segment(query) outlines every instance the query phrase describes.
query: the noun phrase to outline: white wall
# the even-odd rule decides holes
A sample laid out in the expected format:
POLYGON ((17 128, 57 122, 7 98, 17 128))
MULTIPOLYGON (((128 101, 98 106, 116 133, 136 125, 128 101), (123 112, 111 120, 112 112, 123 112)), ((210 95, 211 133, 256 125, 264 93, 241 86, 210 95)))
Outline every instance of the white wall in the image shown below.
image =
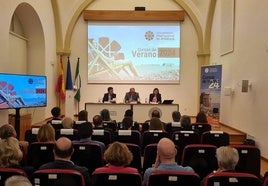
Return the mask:
MULTIPOLYGON (((122 102, 125 94, 133 86, 140 94, 141 99, 143 103, 146 96, 147 98, 156 86, 158 87, 162 95, 163 99, 174 99, 174 102, 179 104, 182 114, 196 115, 197 111, 197 103, 200 101, 197 93, 198 77, 197 78, 198 70, 198 64, 196 52, 197 50, 197 37, 193 26, 187 14, 185 20, 181 25, 181 76, 180 84, 173 85, 157 84, 135 84, 87 84, 87 22, 83 20, 82 15, 79 19, 76 25, 72 36, 71 45, 71 51, 72 71, 74 74, 77 57, 80 57, 80 73, 82 78, 81 99, 80 108, 83 107, 85 102, 97 102, 99 97, 102 97, 107 90, 108 86, 114 86, 114 91, 117 95, 117 102, 122 102)), ((124 4, 122 9, 132 10, 135 5, 130 3, 120 3, 118 1, 109 1, 108 5, 104 7, 103 1, 96 1, 87 8, 90 9, 94 9, 98 10, 103 9, 118 9, 118 4, 124 4)), ((157 9, 155 10, 174 8, 179 10, 182 9, 173 2, 168 0, 167 8, 163 8, 163 4, 159 4, 156 8, 156 3, 146 3, 146 9, 157 9)), ((70 103, 66 107, 66 112, 73 114, 73 108, 70 112, 70 103)), ((73 96, 71 95, 70 100, 73 104, 73 96)))
POLYGON ((233 52, 223 56, 220 55, 220 33, 222 29, 220 22, 221 21, 220 12, 221 8, 221 4, 218 0, 212 31, 211 62, 223 65, 223 87, 231 86, 234 90, 234 96, 222 96, 221 103, 221 114, 220 118, 221 122, 245 132, 254 137, 261 150, 262 155, 267 158, 268 157, 267 136, 268 125, 266 123, 268 104, 267 93, 268 95, 268 75, 267 70, 268 52, 267 48, 268 38, 268 27, 267 23, 268 13, 265 9, 268 5, 268 1, 264 0, 261 0, 256 3, 250 0, 246 0, 242 1, 235 1, 235 17, 234 40, 234 50, 233 52), (252 89, 247 93, 242 93, 241 88, 242 80, 249 80, 252 84, 252 89))

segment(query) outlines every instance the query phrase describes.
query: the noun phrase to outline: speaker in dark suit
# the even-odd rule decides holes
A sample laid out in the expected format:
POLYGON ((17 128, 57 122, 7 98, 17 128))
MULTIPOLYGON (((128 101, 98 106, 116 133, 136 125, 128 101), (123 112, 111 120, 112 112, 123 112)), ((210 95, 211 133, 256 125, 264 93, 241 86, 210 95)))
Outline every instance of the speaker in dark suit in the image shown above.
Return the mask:
POLYGON ((117 94, 113 93, 113 87, 108 87, 108 91, 107 89, 108 92, 104 94, 102 102, 116 102, 115 99, 116 99, 116 95, 117 94))
POLYGON ((149 98, 149 102, 160 103, 162 103, 161 93, 160 95, 159 90, 160 89, 156 88, 152 91, 154 92, 150 94, 149 98))

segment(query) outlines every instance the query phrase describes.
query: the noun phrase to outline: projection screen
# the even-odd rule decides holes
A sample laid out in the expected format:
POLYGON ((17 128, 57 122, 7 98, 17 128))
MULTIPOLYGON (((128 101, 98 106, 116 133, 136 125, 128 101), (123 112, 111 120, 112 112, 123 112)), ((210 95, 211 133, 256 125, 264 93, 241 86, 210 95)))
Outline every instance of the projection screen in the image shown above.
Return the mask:
POLYGON ((178 84, 180 79, 180 21, 132 21, 128 22, 122 21, 88 21, 88 83, 129 83, 158 84, 165 83, 178 84))

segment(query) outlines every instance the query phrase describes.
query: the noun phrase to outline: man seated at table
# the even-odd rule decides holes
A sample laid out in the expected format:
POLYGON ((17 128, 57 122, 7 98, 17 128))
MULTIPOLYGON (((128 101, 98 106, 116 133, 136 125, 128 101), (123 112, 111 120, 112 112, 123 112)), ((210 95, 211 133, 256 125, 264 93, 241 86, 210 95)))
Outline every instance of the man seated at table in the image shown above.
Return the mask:
POLYGON ((102 102, 105 103, 103 102, 108 102, 115 103, 116 101, 116 95, 113 91, 113 87, 108 87, 107 92, 108 90, 108 92, 104 94, 102 102))
POLYGON ((130 91, 126 93, 125 97, 124 99, 125 103, 129 103, 138 102, 138 103, 140 102, 139 93, 137 92, 135 92, 135 88, 130 88, 130 91))

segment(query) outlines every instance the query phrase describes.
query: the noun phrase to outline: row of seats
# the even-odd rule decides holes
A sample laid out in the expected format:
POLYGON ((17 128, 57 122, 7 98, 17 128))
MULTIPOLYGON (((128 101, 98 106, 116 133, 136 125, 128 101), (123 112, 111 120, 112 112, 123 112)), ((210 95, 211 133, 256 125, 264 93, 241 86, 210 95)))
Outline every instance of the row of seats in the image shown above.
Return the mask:
MULTIPOLYGON (((162 171, 158 170, 152 172, 149 177, 148 186, 157 186, 161 185, 170 186, 183 186, 187 185, 192 186, 200 186, 201 180, 204 186, 268 186, 268 177, 264 178, 263 182, 259 178, 252 174, 237 172, 231 172, 211 173, 202 180, 199 176, 198 174, 192 172, 174 171, 162 171)), ((85 182, 82 174, 76 170, 58 169, 48 169, 44 170, 38 170, 33 173, 29 178, 33 185, 43 186, 52 185, 85 186, 85 182)), ((142 178, 141 174, 137 173, 113 173, 101 172, 99 173, 93 173, 91 181, 92 181, 92 186, 105 186, 109 185, 124 186, 126 185, 131 186, 142 186, 142 178)), ((0 181, 0 185, 4 185, 5 180, 9 177, 13 175, 18 175, 27 176, 23 170, 12 168, 0 168, 0 173, 1 177, 0 181)))
MULTIPOLYGON (((202 178, 214 170, 218 168, 216 156, 216 151, 217 147, 213 145, 201 144, 192 144, 186 146, 182 152, 181 158, 177 154, 177 160, 178 164, 185 166, 191 166, 200 177, 202 178)), ((74 163, 78 165, 88 167, 90 174, 98 167, 102 167, 105 163, 102 155, 100 146, 96 144, 88 143, 74 143, 74 152, 71 159, 74 163)), ((257 147, 248 145, 231 145, 238 150, 239 156, 239 161, 236 167, 236 171, 250 173, 260 177, 260 151, 257 147)), ((135 144, 127 143, 126 144, 133 155, 133 159, 130 166, 138 169, 140 173, 144 172, 147 168, 152 167, 155 161, 157 149, 157 143, 150 144, 145 147, 143 157, 140 146, 135 144)), ((33 166, 37 169, 40 165, 54 160, 53 152, 54 144, 52 143, 46 143, 34 142, 29 147, 27 161, 26 165, 33 166)))
MULTIPOLYGON (((128 143, 133 143, 138 145, 143 148, 147 145, 151 143, 155 143, 159 141, 163 137, 167 137, 172 139, 177 146, 182 147, 187 144, 196 143, 211 144, 217 146, 217 147, 225 145, 229 145, 229 134, 225 132, 221 131, 211 131, 203 132, 201 136, 194 131, 175 131, 171 134, 164 132, 156 130, 146 131, 143 133, 141 133, 137 130, 119 130, 112 133, 110 131, 103 129, 94 129, 92 139, 103 142, 106 146, 114 141, 118 141, 128 143)), ((72 140, 78 140, 79 138, 77 129, 57 129, 56 132, 56 139, 62 136, 68 137, 72 140)), ((36 142, 37 138, 38 128, 32 128, 31 130, 27 130, 25 134, 25 141, 28 141, 29 143, 36 142)))

